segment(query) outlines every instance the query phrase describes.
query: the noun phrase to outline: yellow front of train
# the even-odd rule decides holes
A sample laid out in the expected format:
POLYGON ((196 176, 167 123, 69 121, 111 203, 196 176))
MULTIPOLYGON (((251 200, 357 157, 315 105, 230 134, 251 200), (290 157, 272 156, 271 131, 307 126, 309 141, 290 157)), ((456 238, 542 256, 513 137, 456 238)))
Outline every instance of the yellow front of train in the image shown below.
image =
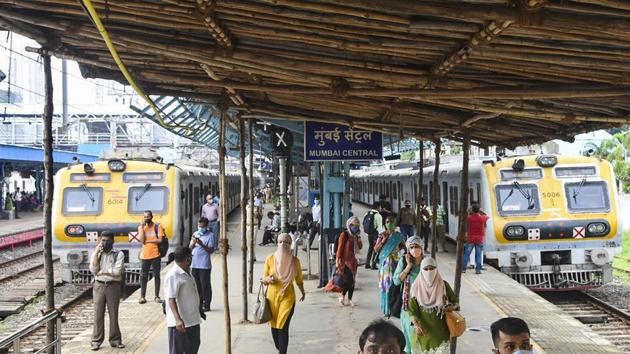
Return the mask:
POLYGON ((176 206, 176 189, 171 187, 176 185, 176 168, 167 165, 146 161, 111 160, 94 162, 90 164, 78 164, 61 169, 55 176, 55 187, 53 207, 53 252, 60 257, 62 265, 62 277, 64 281, 79 283, 91 282, 91 276, 88 268, 89 260, 103 231, 108 230, 115 234, 115 248, 125 253, 127 282, 136 283, 139 279, 139 253, 142 245, 138 242, 137 230, 143 218, 144 210, 153 211, 154 222, 162 224, 168 236, 174 235, 176 206))
POLYGON ((604 160, 584 156, 534 155, 504 159, 491 164, 484 164, 484 170, 490 193, 494 197, 489 199, 491 206, 491 224, 488 229, 486 249, 489 258, 497 259, 500 269, 521 283, 538 290, 581 289, 599 286, 612 279, 611 263, 615 254, 621 252, 621 232, 618 195, 612 165, 604 160))

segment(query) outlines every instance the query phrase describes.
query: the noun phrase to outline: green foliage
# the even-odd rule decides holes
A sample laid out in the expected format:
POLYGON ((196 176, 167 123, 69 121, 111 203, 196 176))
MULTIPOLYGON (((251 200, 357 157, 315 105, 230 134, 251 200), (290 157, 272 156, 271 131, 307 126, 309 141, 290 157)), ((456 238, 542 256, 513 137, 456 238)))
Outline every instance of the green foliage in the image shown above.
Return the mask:
POLYGON ((630 156, 628 156, 628 150, 630 150, 630 135, 625 131, 614 135, 612 139, 605 140, 601 142, 600 146, 596 147, 594 155, 607 160, 613 164, 616 177, 622 182, 623 188, 623 192, 630 193, 630 164, 627 160, 630 156))
POLYGON ((450 151, 451 153, 451 155, 459 155, 462 151, 462 147, 458 145, 453 145, 455 146, 452 146, 450 151))
POLYGON ((415 159, 415 155, 416 155, 415 151, 406 151, 401 154, 401 160, 404 161, 412 161, 415 159))

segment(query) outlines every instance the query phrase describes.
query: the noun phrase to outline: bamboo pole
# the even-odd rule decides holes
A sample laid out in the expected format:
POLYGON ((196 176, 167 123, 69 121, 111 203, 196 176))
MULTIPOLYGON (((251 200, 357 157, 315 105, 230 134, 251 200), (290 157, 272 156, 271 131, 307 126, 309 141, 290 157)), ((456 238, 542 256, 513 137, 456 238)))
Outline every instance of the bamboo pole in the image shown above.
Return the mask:
MULTIPOLYGON (((231 321, 229 300, 228 271, 227 255, 229 248, 229 241, 227 233, 227 202, 221 203, 220 244, 220 251, 222 255, 223 285, 223 297, 224 307, 226 336, 225 338, 226 354, 231 354, 231 321)), ((227 113, 225 108, 222 108, 220 116, 219 147, 219 167, 220 193, 226 202, 229 195, 227 188, 225 165, 226 152, 225 143, 226 135, 227 113)))
POLYGON ((435 164, 433 178, 433 187, 431 204, 432 208, 432 213, 431 218, 432 222, 431 235, 431 257, 436 259, 437 245, 437 229, 435 226, 437 218, 437 199, 439 191, 439 173, 440 161, 441 143, 441 139, 438 138, 434 140, 435 148, 435 164))
POLYGON ((242 263, 242 290, 243 314, 242 323, 248 323, 248 306, 247 283, 247 257, 248 253, 247 236, 247 205, 249 196, 248 195, 249 187, 248 189, 247 169, 245 163, 245 125, 244 120, 239 119, 239 134, 240 152, 241 176, 241 190, 240 188, 241 198, 240 206, 241 208, 241 241, 242 263))
MULTIPOLYGON (((463 259, 464 245, 466 241, 466 226, 467 210, 469 187, 468 179, 469 171, 470 138, 467 131, 464 136, 463 147, 462 176, 460 190, 460 196, 458 224, 458 231, 456 251, 456 264, 454 284, 454 293, 456 298, 459 298, 461 287, 461 279, 463 267, 468 266, 463 263, 463 259)), ((456 354, 457 337, 451 339, 451 347, 450 345, 451 354, 456 354)))
POLYGON ((250 249, 249 258, 249 293, 253 293, 253 268, 255 260, 255 239, 254 235, 255 231, 254 218, 254 199, 253 201, 255 183, 253 176, 253 171, 254 167, 253 162, 254 157, 253 134, 253 127, 254 121, 250 120, 248 123, 249 156, 249 188, 250 192, 249 207, 250 208, 249 223, 250 227, 249 232, 249 251, 250 249))
MULTIPOLYGON (((43 244, 44 250, 44 265, 46 281, 45 297, 46 299, 46 308, 45 312, 48 313, 54 310, 54 272, 52 254, 52 214, 53 192, 54 185, 53 176, 53 149, 52 122, 54 110, 53 101, 53 88, 51 68, 51 59, 48 53, 42 54, 45 80, 45 102, 43 118, 44 122, 43 138, 44 150, 44 164, 45 186, 44 209, 44 227, 45 231, 43 244)), ((55 338, 55 320, 47 323, 46 334, 46 343, 51 344, 55 338)), ((50 348, 49 353, 54 353, 54 347, 50 348)))

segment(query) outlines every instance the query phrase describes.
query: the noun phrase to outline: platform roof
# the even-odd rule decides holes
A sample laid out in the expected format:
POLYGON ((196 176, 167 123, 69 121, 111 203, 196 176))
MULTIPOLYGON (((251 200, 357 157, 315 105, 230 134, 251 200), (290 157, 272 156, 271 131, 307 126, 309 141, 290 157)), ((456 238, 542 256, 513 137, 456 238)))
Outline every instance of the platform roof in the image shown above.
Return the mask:
MULTIPOLYGON (((0 144, 0 164, 8 165, 12 170, 30 169, 39 170, 43 169, 44 155, 44 150, 41 148, 4 144, 0 144)), ((96 161, 100 158, 98 156, 78 153, 71 151, 57 150, 53 150, 54 169, 58 169, 78 162, 86 163, 96 161)))
MULTIPOLYGON (((472 0, 464 1, 352 0, 94 0, 95 8, 131 73, 148 94, 184 97, 208 103, 226 102, 245 119, 315 120, 341 123, 406 137, 461 139, 465 130, 480 144, 511 147, 555 139, 571 140, 574 134, 626 123, 630 120, 630 5, 624 0, 472 0)), ((124 80, 79 0, 30 1, 0 0, 0 26, 33 38, 57 56, 79 61, 84 76, 124 80)))

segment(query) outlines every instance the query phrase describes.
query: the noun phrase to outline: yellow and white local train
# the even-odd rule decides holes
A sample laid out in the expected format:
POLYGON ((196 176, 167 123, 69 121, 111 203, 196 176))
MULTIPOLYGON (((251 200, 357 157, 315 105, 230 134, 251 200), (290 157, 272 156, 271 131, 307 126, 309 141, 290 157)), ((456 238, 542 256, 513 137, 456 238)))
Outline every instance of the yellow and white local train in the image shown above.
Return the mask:
MULTIPOLYGON (((69 282, 82 283, 90 282, 92 278, 88 268, 90 258, 100 235, 105 230, 111 230, 115 236, 115 248, 124 252, 126 265, 126 282, 134 284, 139 282, 140 266, 139 255, 142 245, 137 240, 137 229, 142 221, 144 210, 152 210, 153 220, 164 227, 171 250, 180 245, 187 245, 196 226, 206 194, 219 192, 218 175, 216 171, 190 166, 178 166, 147 161, 121 160, 110 160, 70 166, 62 169, 54 177, 55 195, 53 203, 53 252, 60 257, 62 268, 62 279, 69 282)), ((220 203, 227 203, 227 210, 231 211, 238 206, 240 199, 240 177, 235 174, 227 174, 227 195, 220 195, 220 203)), ((162 260, 167 261, 171 253, 162 260)))
MULTIPOLYGON (((621 252, 622 234, 620 206, 613 168, 609 162, 592 157, 549 155, 531 155, 484 161, 470 161, 469 180, 470 201, 478 201, 489 217, 485 238, 484 257, 515 280, 535 290, 556 290, 581 289, 599 286, 613 279, 611 264, 615 255, 621 252)), ((399 170, 363 171, 351 174, 352 199, 372 205, 382 193, 388 197, 396 213, 407 198, 413 201, 418 192, 418 169, 407 168, 399 170)), ((447 218, 445 225, 448 237, 455 240, 457 229, 462 162, 440 165, 438 200, 444 208, 447 218)), ((423 172, 424 195, 429 195, 428 202, 432 200, 434 167, 424 167, 423 172)))

